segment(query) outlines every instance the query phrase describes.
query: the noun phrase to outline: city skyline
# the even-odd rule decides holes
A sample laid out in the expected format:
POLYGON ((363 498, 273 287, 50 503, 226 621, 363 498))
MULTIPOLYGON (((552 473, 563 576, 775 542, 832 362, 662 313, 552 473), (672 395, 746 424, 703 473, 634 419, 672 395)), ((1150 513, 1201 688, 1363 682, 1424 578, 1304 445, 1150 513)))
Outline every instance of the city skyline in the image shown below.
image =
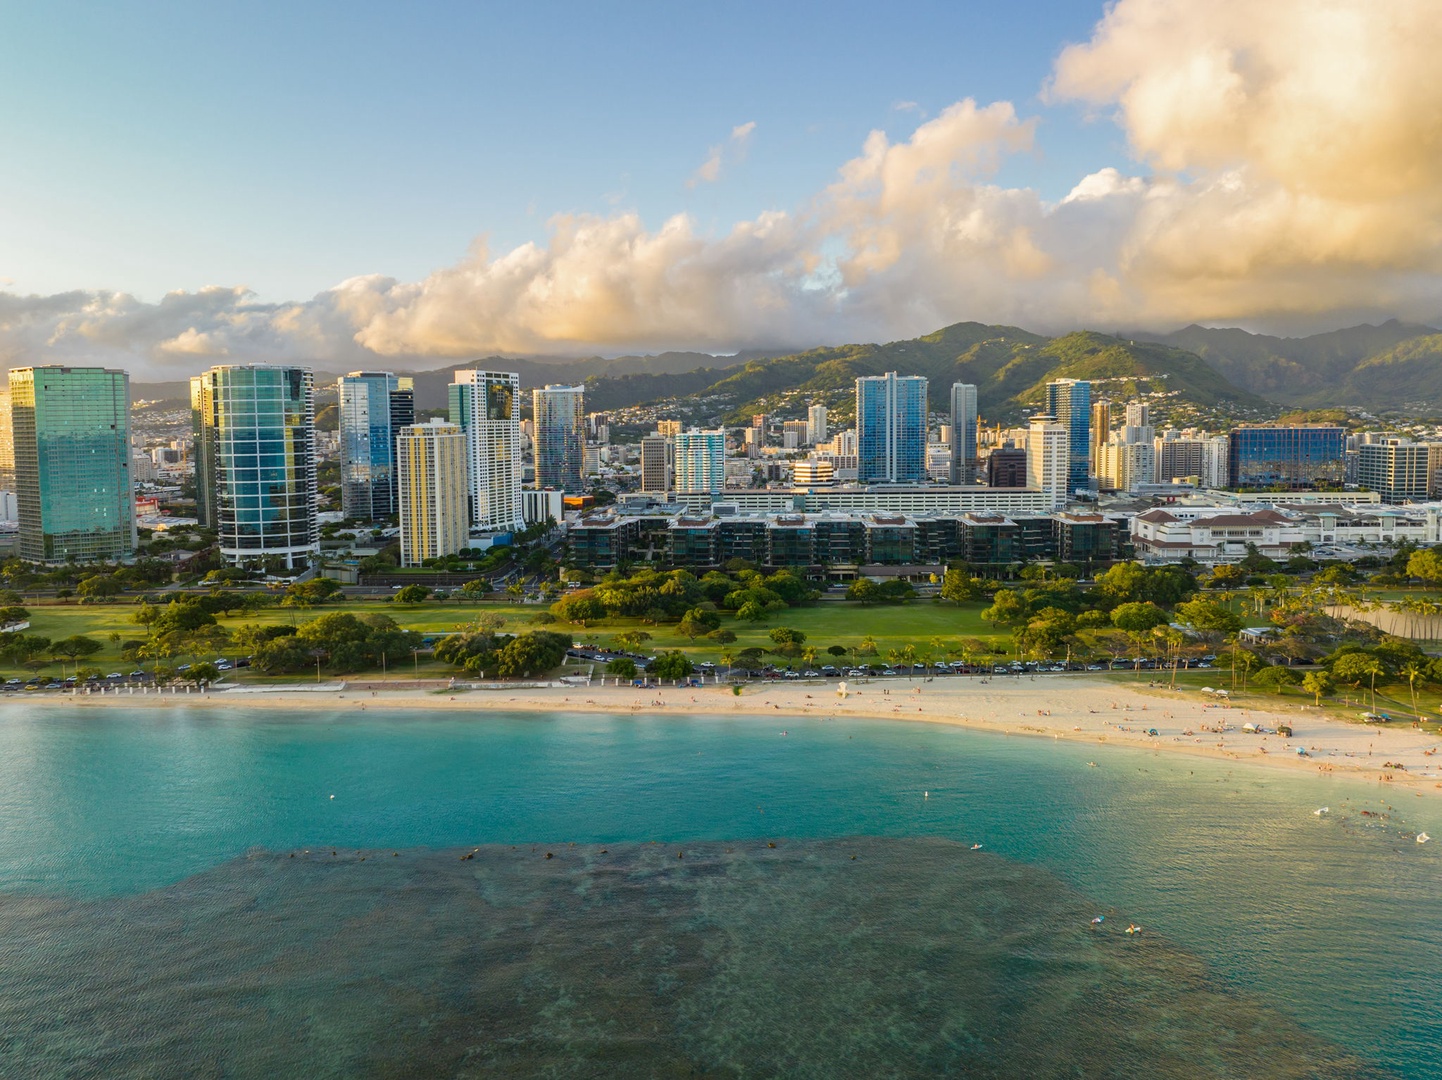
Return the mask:
POLYGON ((0 351, 12 364, 85 363, 128 368, 140 378, 187 376, 213 363, 263 361, 397 369, 496 352, 563 354, 787 346, 906 337, 966 318, 1052 330, 1081 325, 1169 329, 1194 321, 1299 332, 1388 317, 1436 320, 1442 211, 1435 146, 1438 26, 1421 0, 1393 5, 1386 20, 1357 0, 1322 7, 1280 0, 1262 17, 1238 0, 1201 7, 1174 0, 1123 0, 1115 5, 1038 3, 998 13, 921 4, 894 27, 853 6, 766 11, 767 36, 749 32, 761 9, 668 16, 657 7, 563 19, 439 4, 412 21, 364 5, 347 14, 348 50, 329 49, 330 19, 300 12, 274 42, 268 22, 206 12, 182 27, 158 5, 107 14, 59 5, 13 17, 0 54, 28 96, 0 112, 11 151, 0 171, 0 351), (514 96, 479 89, 455 60, 480 42, 514 96), (819 99, 789 57, 823 54, 850 71, 819 99), (609 48, 649 66, 612 65, 603 79, 570 74, 567 61, 609 48), (557 69, 538 79, 526 64, 543 41, 557 69), (166 63, 118 63, 164 49, 166 63), (657 67, 675 86, 656 94, 657 67))

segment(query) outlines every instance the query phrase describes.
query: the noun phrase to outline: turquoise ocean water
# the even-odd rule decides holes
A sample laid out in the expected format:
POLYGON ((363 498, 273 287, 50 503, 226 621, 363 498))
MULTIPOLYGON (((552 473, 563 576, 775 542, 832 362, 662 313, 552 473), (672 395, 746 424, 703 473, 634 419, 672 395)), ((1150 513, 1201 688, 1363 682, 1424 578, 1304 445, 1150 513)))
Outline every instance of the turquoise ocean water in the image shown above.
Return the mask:
POLYGON ((1442 801, 1379 785, 1238 766, 1169 754, 977 733, 938 725, 792 718, 384 713, 20 710, 0 712, 0 1075, 582 1075, 1371 1076, 1442 1077, 1442 843, 1415 844, 1419 829, 1442 838, 1442 801))

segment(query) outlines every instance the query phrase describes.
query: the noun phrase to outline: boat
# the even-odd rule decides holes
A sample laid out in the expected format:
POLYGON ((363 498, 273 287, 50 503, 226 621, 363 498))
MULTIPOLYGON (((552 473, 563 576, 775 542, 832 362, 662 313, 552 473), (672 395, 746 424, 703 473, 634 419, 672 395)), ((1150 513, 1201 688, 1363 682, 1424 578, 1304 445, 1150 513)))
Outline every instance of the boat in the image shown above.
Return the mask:
POLYGON ((1097 925, 1102 924, 1105 920, 1105 916, 1099 915, 1094 917, 1090 921, 1092 925, 1097 925))
POLYGON ((973 851, 981 849, 983 845, 979 843, 976 843, 971 846, 970 850, 974 850, 973 851))

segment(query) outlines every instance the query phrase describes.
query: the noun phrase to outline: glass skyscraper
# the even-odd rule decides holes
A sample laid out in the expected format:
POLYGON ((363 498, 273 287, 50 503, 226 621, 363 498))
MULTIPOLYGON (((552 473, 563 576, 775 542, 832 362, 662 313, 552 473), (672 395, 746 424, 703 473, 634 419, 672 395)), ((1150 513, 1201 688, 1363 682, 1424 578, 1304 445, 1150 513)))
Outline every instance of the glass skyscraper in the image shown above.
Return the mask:
POLYGON ((863 483, 919 483, 929 479, 926 465, 928 380, 921 376, 901 376, 891 371, 883 376, 860 377, 856 381, 856 425, 859 481, 863 483))
POLYGON ((978 413, 977 388, 974 384, 954 383, 951 389, 951 419, 950 426, 951 462, 951 483, 956 484, 975 484, 978 465, 978 413))
POLYGON ((9 371, 10 405, 19 525, 18 552, 22 559, 40 562, 115 560, 134 553, 136 537, 130 458, 128 375, 122 371, 88 367, 43 366, 9 371))
POLYGON ((1228 438, 1228 469, 1230 486, 1241 489, 1278 489, 1341 488, 1345 479, 1345 455, 1346 433, 1342 427, 1320 426, 1263 426, 1238 428, 1230 432, 1228 438))
POLYGON ((518 530, 524 527, 521 493, 522 473, 519 408, 520 378, 514 373, 470 369, 454 371, 449 393, 449 420, 465 432, 472 526, 483 530, 496 531, 518 530))
POLYGON ((583 492, 585 436, 584 425, 583 386, 548 385, 543 389, 533 389, 535 485, 537 489, 554 489, 575 493, 583 492))
POLYGON ((1091 426, 1091 386, 1090 382, 1071 379, 1061 379, 1047 383, 1047 412, 1066 428, 1069 440, 1066 496, 1078 490, 1086 490, 1090 488, 1091 426))
POLYGON ((305 567, 319 552, 314 427, 314 374, 299 367, 217 366, 191 380, 198 513, 201 523, 218 531, 221 557, 233 565, 259 567, 274 559, 291 569, 305 567))
POLYGON ((347 518, 370 520, 389 518, 398 512, 397 492, 396 444, 399 429, 414 423, 413 379, 388 372, 351 372, 337 380, 342 510, 347 518))

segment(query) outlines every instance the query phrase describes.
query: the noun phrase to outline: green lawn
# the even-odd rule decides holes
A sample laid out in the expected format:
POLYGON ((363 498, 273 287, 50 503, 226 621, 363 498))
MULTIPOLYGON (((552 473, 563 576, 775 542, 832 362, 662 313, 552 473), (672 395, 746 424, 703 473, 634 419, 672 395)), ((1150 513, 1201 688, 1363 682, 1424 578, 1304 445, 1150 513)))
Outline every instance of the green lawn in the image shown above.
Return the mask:
MULTIPOLYGON (((984 604, 957 606, 928 600, 893 606, 862 606, 848 602, 825 602, 789 610, 762 623, 745 622, 723 614, 722 625, 736 633, 739 641, 724 647, 702 637, 693 642, 676 633, 672 626, 648 626, 635 619, 615 619, 581 628, 558 622, 545 628, 573 635, 576 640, 608 646, 616 633, 641 629, 653 635, 645 650, 682 649, 696 660, 718 661, 726 647, 736 652, 749 646, 770 647, 769 630, 783 625, 805 632, 808 644, 823 651, 829 645, 856 646, 868 635, 875 639, 879 657, 912 643, 923 654, 934 636, 953 644, 964 637, 1010 642, 1009 634, 997 632, 978 617, 984 604)), ((430 634, 453 633, 483 612, 500 614, 508 620, 503 632, 513 633, 540 628, 530 620, 546 608, 536 605, 428 601, 418 605, 402 605, 381 601, 346 600, 308 609, 270 607, 252 615, 237 615, 221 619, 221 625, 231 628, 247 623, 272 624, 301 622, 329 612, 385 613, 404 628, 430 634)), ((121 641, 145 637, 144 628, 131 621, 136 605, 125 603, 101 606, 55 605, 31 606, 31 632, 55 639, 84 634, 103 642, 103 650, 83 663, 107 671, 127 669, 109 635, 118 632, 121 641)), ((453 669, 421 660, 419 674, 450 674, 453 669)), ((5 676, 29 674, 23 669, 5 664, 0 670, 5 676)), ((41 670, 41 674, 59 674, 62 665, 53 664, 41 670)), ((818 663, 834 662, 832 657, 823 657, 818 663)))

